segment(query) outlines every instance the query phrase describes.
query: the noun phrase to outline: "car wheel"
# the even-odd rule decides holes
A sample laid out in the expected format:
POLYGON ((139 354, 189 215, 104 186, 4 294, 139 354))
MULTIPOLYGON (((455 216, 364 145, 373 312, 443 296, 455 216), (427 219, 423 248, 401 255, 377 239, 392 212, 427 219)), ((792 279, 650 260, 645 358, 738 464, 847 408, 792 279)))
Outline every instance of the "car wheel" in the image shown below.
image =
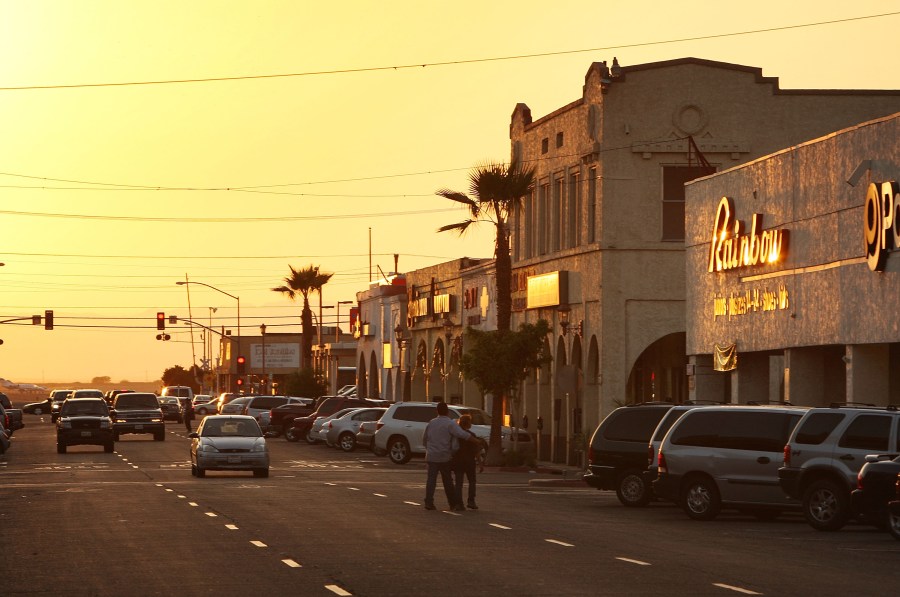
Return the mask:
POLYGON ((338 447, 345 452, 351 452, 355 450, 356 445, 356 441, 355 436, 351 433, 345 431, 338 439, 338 447))
POLYGON ((843 488, 833 481, 827 479, 823 479, 810 484, 804 492, 802 499, 804 516, 809 524, 818 531, 837 531, 845 525, 850 516, 849 494, 843 488))
POLYGON ((305 440, 307 444, 314 445, 319 443, 318 439, 312 435, 312 429, 308 430, 305 436, 305 440))
POLYGON ((625 507, 642 507, 649 504, 651 497, 651 493, 645 483, 640 471, 634 470, 629 470, 620 475, 617 481, 616 493, 619 500, 625 507))
POLYGON ((205 408, 201 408, 197 411, 199 415, 204 416, 207 414, 207 409, 205 408))
POLYGON ((269 475, 269 471, 268 467, 263 469, 254 469, 253 471, 254 477, 258 477, 267 478, 269 475))
POLYGON ((411 454, 409 444, 405 438, 397 438, 391 439, 387 447, 389 459, 396 464, 405 464, 410 460, 411 454))
POLYGON ((682 508, 689 517, 696 520, 713 520, 718 514, 721 507, 721 502, 718 490, 715 484, 711 479, 703 477, 694 477, 686 483, 682 496, 682 508))
POLYGON ((61 443, 57 443, 57 452, 60 454, 64 454, 67 452, 67 448, 66 444, 61 443))
POLYGON ((197 466, 196 469, 196 476, 199 478, 204 478, 205 476, 205 470, 197 466))
POLYGON ((104 452, 108 453, 112 453, 114 450, 114 442, 110 442, 104 445, 104 452))
POLYGON ((889 532, 895 539, 900 540, 900 514, 888 513, 887 521, 888 523, 887 527, 889 532))

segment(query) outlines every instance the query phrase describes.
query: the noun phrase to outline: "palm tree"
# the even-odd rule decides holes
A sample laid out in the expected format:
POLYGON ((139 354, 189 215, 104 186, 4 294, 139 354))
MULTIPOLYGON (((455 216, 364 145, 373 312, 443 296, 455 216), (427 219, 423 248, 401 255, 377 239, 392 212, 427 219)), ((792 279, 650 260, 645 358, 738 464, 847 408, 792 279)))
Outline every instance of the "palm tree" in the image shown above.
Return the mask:
POLYGON ((447 189, 438 190, 435 194, 465 205, 470 213, 469 219, 440 227, 438 232, 455 231, 462 235, 471 225, 481 221, 491 221, 496 228, 495 245, 495 272, 497 288, 497 327, 500 332, 510 331, 512 298, 511 293, 512 265, 511 266, 509 219, 524 197, 530 193, 534 186, 535 171, 533 167, 523 168, 514 160, 509 164, 485 164, 477 167, 469 173, 470 195, 447 189))
MULTIPOLYGON (((533 167, 522 168, 515 159, 510 164, 485 164, 477 167, 469 173, 470 196, 463 193, 446 189, 438 190, 436 194, 465 205, 468 209, 470 218, 461 222, 440 227, 437 232, 456 231, 462 236, 471 225, 481 221, 493 222, 496 230, 495 243, 495 263, 497 318, 497 341, 504 342, 510 339, 512 302, 511 291, 512 269, 510 250, 510 233, 508 223, 511 215, 519 206, 523 198, 531 192, 534 186, 535 171, 533 167)), ((500 429, 506 395, 494 396, 492 407, 492 420, 488 456, 488 464, 499 464, 502 458, 500 429)))
POLYGON ((285 285, 270 289, 273 291, 285 294, 292 300, 296 300, 298 293, 303 299, 303 305, 301 313, 302 337, 302 361, 303 367, 310 367, 312 356, 312 341, 313 335, 312 312, 309 306, 309 294, 316 291, 321 296, 321 289, 332 277, 333 273, 321 273, 319 267, 311 265, 300 269, 296 269, 289 265, 291 275, 284 278, 285 285))

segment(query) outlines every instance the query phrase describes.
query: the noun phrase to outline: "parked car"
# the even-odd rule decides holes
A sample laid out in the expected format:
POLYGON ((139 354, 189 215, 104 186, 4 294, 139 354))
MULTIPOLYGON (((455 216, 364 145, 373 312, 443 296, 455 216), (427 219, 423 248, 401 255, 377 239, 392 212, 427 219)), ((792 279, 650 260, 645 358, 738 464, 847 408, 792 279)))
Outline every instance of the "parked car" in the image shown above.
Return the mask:
POLYGON ((114 438, 113 425, 107 403, 102 395, 98 397, 80 398, 71 398, 66 400, 61 407, 56 424, 56 435, 57 453, 65 454, 68 446, 77 445, 98 445, 103 446, 105 452, 110 453, 114 451, 114 438))
POLYGON ((183 421, 183 416, 182 405, 178 397, 159 397, 158 401, 162 412, 164 420, 172 420, 182 424, 183 421))
POLYGON ((813 528, 823 531, 837 531, 852 517, 851 492, 856 485, 858 473, 865 463, 866 456, 871 454, 900 453, 900 412, 894 407, 885 408, 836 405, 831 407, 820 407, 809 410, 797 426, 783 449, 783 465, 778 471, 781 487, 788 496, 801 500, 804 516, 813 528))
MULTIPOLYGON (((379 420, 374 438, 375 449, 386 453, 390 460, 396 464, 403 464, 409 461, 413 455, 424 455, 425 449, 423 438, 425 427, 429 421, 437 416, 436 402, 402 402, 390 404, 385 412, 379 420)), ((487 441, 490 435, 491 417, 488 413, 480 409, 459 405, 449 405, 449 417, 457 420, 462 413, 471 415, 473 424, 470 430, 478 437, 487 441)), ((516 430, 503 426, 501 430, 501 439, 504 450, 511 450, 516 442, 520 450, 529 450, 532 444, 530 436, 526 432, 516 430), (519 434, 514 438, 515 433, 519 434)))
POLYGON ((10 435, 8 431, 8 427, 10 424, 10 420, 3 406, 0 404, 0 454, 4 454, 9 448, 11 444, 10 439, 10 435))
POLYGON ((648 445, 655 430, 674 404, 667 402, 662 403, 652 402, 625 406, 615 409, 603 419, 591 437, 588 453, 588 470, 582 479, 589 485, 599 490, 615 490, 617 497, 622 504, 630 507, 647 505, 653 497, 649 484, 652 480, 645 473, 648 466, 648 445))
POLYGON ((888 504, 888 530, 895 539, 900 540, 900 474, 898 474, 895 481, 895 492, 893 498, 888 504))
POLYGON ((0 403, 5 409, 9 424, 7 428, 7 432, 11 436, 15 431, 24 427, 23 414, 23 410, 19 409, 13 407, 8 397, 5 393, 0 392, 0 403))
MULTIPOLYGON (((285 433, 285 438, 289 441, 296 442, 302 437, 310 441, 308 434, 314 421, 321 416, 327 416, 345 408, 356 407, 375 407, 384 406, 388 403, 381 401, 373 401, 364 399, 343 397, 329 397, 320 398, 315 410, 307 416, 294 418, 291 425, 285 433)), ((309 443, 316 443, 316 439, 309 443)))
POLYGON ((195 402, 194 409, 195 414, 201 416, 205 416, 209 414, 218 414, 218 399, 210 397, 210 400, 205 402, 195 402))
POLYGON ((240 395, 236 394, 227 392, 223 392, 216 398, 217 406, 216 411, 221 413, 223 405, 227 403, 238 397, 240 395))
POLYGON ((324 425, 325 431, 325 441, 327 445, 337 447, 346 452, 353 452, 356 447, 356 435, 363 422, 377 422, 387 409, 383 407, 373 408, 355 408, 340 416, 333 417, 324 425))
POLYGON ((864 464, 857 475, 857 487, 851 492, 851 505, 854 516, 861 520, 880 527, 887 526, 889 517, 888 502, 895 498, 897 476, 900 472, 900 457, 894 454, 888 455, 868 455, 864 464))
POLYGON ((310 444, 318 444, 326 441, 326 434, 327 430, 325 426, 332 420, 355 410, 357 407, 352 407, 343 409, 335 413, 325 416, 317 418, 313 423, 311 428, 307 435, 306 441, 310 444))
POLYGON ((799 509, 799 501, 789 499, 780 488, 778 474, 783 446, 806 409, 787 406, 739 406, 733 405, 688 410, 676 421, 664 438, 658 454, 658 477, 653 483, 653 491, 657 496, 679 504, 688 516, 696 520, 713 520, 723 507, 741 510, 763 519, 774 518, 784 510, 799 509))
POLYGON ((251 400, 252 396, 242 396, 234 399, 222 406, 219 411, 220 414, 242 414, 242 411, 245 404, 251 400))
POLYGON ((372 451, 377 455, 382 456, 385 454, 374 452, 374 436, 376 431, 378 420, 375 421, 362 421, 356 434, 355 445, 358 447, 372 451))
POLYGON ((208 470, 251 470, 256 477, 268 477, 270 464, 268 449, 262 431, 254 418, 243 415, 213 415, 203 418, 197 431, 188 435, 191 439, 190 454, 193 475, 202 478, 208 470))
POLYGON ((273 408, 289 403, 302 403, 301 399, 292 397, 268 395, 254 396, 243 405, 242 414, 257 418, 263 413, 267 413, 273 408))
POLYGON ((295 418, 308 416, 315 411, 315 401, 311 399, 301 399, 303 402, 295 403, 289 403, 278 406, 270 410, 269 423, 268 430, 273 433, 280 433, 284 434, 291 426, 295 418))
POLYGON ((152 434, 155 441, 165 441, 165 424, 157 396, 153 393, 131 392, 119 394, 115 399, 113 411, 113 430, 114 438, 117 442, 122 434, 152 434))

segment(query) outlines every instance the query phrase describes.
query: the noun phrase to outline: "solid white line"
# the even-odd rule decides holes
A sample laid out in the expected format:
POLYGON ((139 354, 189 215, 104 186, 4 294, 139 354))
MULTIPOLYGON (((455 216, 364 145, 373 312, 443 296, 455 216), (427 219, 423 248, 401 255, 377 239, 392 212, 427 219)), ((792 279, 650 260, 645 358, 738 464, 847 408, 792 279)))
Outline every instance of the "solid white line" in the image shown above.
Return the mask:
POLYGON ((264 543, 260 541, 256 540, 253 540, 249 542, 256 547, 266 547, 268 546, 264 543))
POLYGON ((338 595, 344 597, 350 596, 353 594, 346 591, 340 587, 336 585, 326 585, 325 588, 338 595))
POLYGON ((301 565, 292 559, 283 559, 282 562, 288 566, 294 568, 298 568, 302 567, 301 565))
POLYGON ((489 526, 504 530, 511 530, 511 527, 509 527, 495 523, 489 523, 489 526))
POLYGON ((763 594, 750 590, 746 589, 721 583, 713 583, 713 586, 738 592, 743 594, 752 595, 761 595, 763 594))
POLYGON ((574 545, 557 540, 551 539, 545 539, 547 542, 567 547, 574 547, 574 545))
POLYGON ((236 525, 232 524, 226 524, 225 527, 230 530, 238 530, 238 528, 236 525))
POLYGON ((625 562, 645 566, 650 566, 651 564, 647 562, 642 561, 623 557, 616 557, 615 559, 625 562))

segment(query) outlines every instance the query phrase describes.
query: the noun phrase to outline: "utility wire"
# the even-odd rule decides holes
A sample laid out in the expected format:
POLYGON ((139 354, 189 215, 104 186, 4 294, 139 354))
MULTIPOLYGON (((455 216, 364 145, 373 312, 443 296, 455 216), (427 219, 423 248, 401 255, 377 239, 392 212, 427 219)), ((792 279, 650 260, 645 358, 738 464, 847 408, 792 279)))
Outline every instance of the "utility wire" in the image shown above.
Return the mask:
POLYGON ((380 66, 273 74, 252 75, 143 81, 19 86, 0 87, 0 91, 12 91, 134 86, 220 82, 232 81, 303 77, 401 70, 519 60, 613 50, 717 39, 807 28, 880 18, 899 15, 900 11, 894 12, 792 25, 707 35, 579 49, 504 56, 454 60, 429 63, 406 64, 390 66, 380 66))

